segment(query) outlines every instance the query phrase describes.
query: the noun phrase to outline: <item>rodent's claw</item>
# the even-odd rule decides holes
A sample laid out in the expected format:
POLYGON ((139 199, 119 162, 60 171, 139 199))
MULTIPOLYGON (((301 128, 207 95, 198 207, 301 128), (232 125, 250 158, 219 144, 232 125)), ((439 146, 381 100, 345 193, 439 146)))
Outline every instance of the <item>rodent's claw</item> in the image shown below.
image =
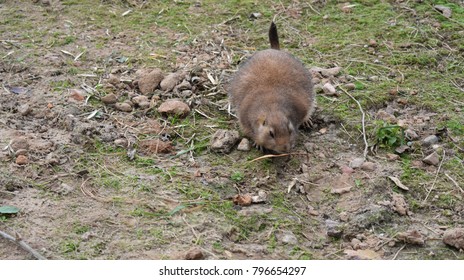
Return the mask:
POLYGON ((309 118, 303 122, 302 125, 303 128, 312 128, 314 127, 314 123, 313 123, 311 118, 309 118))

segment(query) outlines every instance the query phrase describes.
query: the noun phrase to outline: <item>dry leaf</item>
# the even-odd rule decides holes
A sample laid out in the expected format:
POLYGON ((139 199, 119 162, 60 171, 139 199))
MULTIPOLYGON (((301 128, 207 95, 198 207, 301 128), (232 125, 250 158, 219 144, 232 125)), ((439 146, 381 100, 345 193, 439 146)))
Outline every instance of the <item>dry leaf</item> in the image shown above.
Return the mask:
POLYGON ((387 176, 388 178, 394 182, 396 186, 397 186, 401 189, 408 191, 410 189, 407 187, 403 184, 401 182, 398 178, 391 176, 387 176))

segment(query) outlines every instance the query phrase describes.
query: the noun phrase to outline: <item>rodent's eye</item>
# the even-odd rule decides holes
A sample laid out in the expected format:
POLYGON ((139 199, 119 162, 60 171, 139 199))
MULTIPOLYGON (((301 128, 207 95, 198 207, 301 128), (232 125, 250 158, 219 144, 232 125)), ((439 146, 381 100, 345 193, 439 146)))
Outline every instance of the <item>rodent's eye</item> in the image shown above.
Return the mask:
POLYGON ((270 136, 273 138, 275 137, 273 132, 271 131, 269 131, 270 136))

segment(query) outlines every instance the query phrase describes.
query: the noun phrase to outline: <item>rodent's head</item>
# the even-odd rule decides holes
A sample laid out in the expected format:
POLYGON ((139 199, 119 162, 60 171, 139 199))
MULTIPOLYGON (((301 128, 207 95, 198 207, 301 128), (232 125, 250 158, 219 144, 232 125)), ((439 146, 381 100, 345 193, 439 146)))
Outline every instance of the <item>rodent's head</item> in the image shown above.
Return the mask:
POLYGON ((257 120, 258 124, 258 127, 255 133, 256 136, 254 140, 260 146, 277 153, 288 153, 295 144, 296 136, 296 131, 294 126, 290 120, 283 114, 278 112, 269 112, 269 113, 260 115, 257 120))

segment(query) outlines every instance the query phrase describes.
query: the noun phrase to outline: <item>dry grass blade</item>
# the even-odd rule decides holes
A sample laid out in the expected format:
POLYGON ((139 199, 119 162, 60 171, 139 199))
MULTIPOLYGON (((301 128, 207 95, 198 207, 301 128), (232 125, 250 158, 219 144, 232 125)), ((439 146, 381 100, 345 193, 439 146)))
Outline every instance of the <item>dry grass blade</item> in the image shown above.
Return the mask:
POLYGON ((262 156, 254 159, 248 162, 252 162, 269 158, 273 158, 289 156, 300 155, 308 155, 305 153, 285 153, 287 154, 283 154, 273 155, 274 154, 266 155, 262 156))
POLYGON ((84 195, 100 202, 110 202, 111 200, 112 199, 105 198, 98 196, 97 195, 95 191, 90 189, 86 186, 86 184, 89 179, 87 179, 81 184, 80 189, 81 191, 84 195))

